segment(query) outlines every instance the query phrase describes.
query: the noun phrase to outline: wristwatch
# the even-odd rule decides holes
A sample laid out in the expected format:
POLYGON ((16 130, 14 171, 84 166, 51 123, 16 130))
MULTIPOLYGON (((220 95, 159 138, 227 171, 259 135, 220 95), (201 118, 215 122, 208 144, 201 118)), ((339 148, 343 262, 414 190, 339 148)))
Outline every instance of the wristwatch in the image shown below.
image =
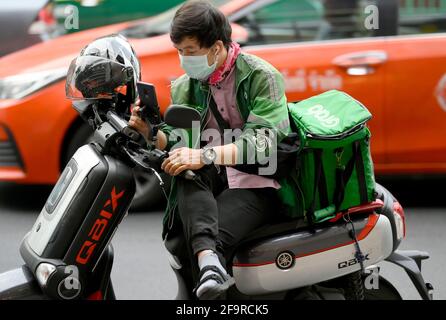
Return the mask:
POLYGON ((212 147, 205 147, 201 149, 201 161, 207 165, 214 163, 215 159, 216 159, 217 155, 215 151, 212 147))

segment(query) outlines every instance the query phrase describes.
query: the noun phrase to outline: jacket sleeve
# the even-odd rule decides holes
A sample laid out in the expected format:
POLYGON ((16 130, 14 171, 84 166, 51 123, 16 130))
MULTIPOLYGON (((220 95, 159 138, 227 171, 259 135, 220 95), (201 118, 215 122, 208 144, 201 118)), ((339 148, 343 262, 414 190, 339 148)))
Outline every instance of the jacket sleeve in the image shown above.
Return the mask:
POLYGON ((248 92, 244 92, 250 111, 248 117, 241 134, 234 142, 238 149, 238 163, 250 164, 257 163, 265 163, 268 158, 277 148, 277 144, 291 131, 290 127, 284 81, 282 75, 271 66, 262 66, 254 70, 250 80, 248 92))

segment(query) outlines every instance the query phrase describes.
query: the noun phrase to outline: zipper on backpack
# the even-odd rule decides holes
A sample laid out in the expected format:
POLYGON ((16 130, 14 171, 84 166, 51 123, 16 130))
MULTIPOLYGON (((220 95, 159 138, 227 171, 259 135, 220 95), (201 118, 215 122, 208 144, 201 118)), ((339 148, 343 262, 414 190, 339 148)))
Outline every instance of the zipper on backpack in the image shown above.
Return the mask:
POLYGON ((346 137, 350 136, 358 132, 362 129, 364 128, 365 124, 368 120, 368 119, 361 123, 344 133, 335 135, 321 135, 310 133, 306 133, 306 136, 313 139, 322 140, 335 140, 342 139, 346 137))

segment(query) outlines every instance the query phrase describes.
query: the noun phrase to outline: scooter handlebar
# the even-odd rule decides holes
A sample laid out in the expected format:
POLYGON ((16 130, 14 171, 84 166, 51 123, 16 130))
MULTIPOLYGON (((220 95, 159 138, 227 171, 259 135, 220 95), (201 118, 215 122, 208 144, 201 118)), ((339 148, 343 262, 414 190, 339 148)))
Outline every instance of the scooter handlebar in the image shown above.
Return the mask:
MULTIPOLYGON (((138 151, 133 155, 127 151, 127 153, 133 161, 135 163, 147 169, 147 166, 142 164, 140 157, 142 156, 142 161, 146 164, 153 169, 157 171, 161 171, 161 164, 168 156, 167 152, 158 149, 154 149, 150 151, 140 149, 138 153, 138 151)), ((108 111, 107 118, 111 123, 118 131, 122 132, 128 136, 133 140, 137 140, 130 134, 135 130, 130 130, 127 123, 120 118, 116 113, 108 111)), ((186 179, 191 180, 196 179, 196 175, 193 171, 188 169, 184 171, 179 175, 186 179)))
MULTIPOLYGON (((139 165, 144 168, 148 169, 149 168, 153 169, 157 171, 161 171, 161 165, 164 160, 168 157, 168 152, 157 149, 150 150, 141 149, 141 148, 133 154, 127 151, 126 151, 129 156, 135 164, 139 165)), ((184 171, 179 175, 188 180, 193 180, 197 178, 196 174, 191 170, 189 169, 184 171)))

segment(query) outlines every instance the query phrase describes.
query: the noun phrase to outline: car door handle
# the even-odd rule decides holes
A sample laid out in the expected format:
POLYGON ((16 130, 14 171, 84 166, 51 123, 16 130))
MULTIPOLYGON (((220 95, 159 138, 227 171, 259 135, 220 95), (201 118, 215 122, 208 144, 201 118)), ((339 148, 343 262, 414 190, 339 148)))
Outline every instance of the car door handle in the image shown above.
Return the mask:
POLYGON ((361 75, 365 75, 374 73, 376 67, 387 62, 388 56, 386 52, 379 50, 374 51, 354 52, 338 56, 333 60, 333 64, 346 70, 347 74, 355 76, 361 75))

